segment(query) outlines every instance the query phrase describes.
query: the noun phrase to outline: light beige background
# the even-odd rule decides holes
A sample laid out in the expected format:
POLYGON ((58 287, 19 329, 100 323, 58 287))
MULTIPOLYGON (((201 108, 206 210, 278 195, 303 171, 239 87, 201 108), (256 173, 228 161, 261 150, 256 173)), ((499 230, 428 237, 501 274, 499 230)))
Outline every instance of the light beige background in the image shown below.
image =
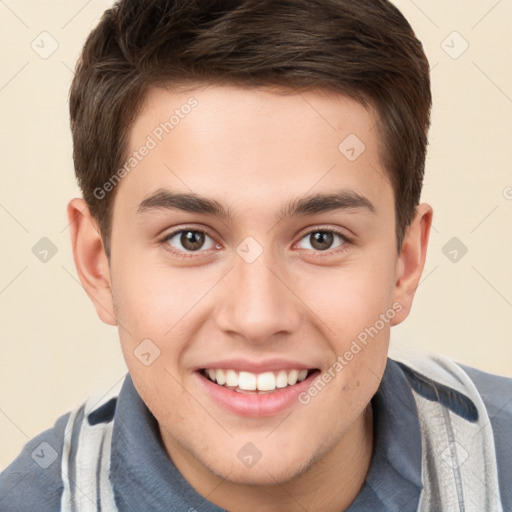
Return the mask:
MULTIPOLYGON (((66 205, 70 198, 80 195, 74 179, 67 99, 73 68, 83 41, 109 3, 101 0, 47 1, 8 0, 0 2, 0 30, 3 56, 0 71, 1 166, 0 217, 3 250, 0 268, 1 347, 0 366, 0 469, 9 463, 29 439, 52 425, 56 419, 96 389, 118 385, 126 371, 118 343, 116 329, 101 323, 79 282, 74 267, 67 228, 66 205), (58 252, 45 263, 36 258, 31 249, 43 236, 51 239, 58 252), (57 42, 58 48, 48 57, 50 51, 57 42)), ((432 83, 435 102, 423 199, 434 207, 434 222, 425 270, 409 320, 392 331, 393 343, 446 354, 457 360, 489 371, 512 376, 512 84, 512 0, 450 0, 398 0, 398 4, 424 43, 432 69, 432 83), (443 247, 454 236, 469 250, 454 263, 443 253, 443 247)))

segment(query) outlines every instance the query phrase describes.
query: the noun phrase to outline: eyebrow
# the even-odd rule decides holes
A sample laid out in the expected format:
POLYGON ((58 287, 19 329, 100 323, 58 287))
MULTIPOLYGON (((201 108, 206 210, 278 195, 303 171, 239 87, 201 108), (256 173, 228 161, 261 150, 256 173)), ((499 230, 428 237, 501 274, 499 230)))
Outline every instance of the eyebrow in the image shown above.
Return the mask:
MULTIPOLYGON (((282 207, 277 217, 281 219, 298 216, 304 216, 340 210, 363 210, 372 214, 377 213, 374 205, 365 197, 352 190, 347 189, 329 194, 316 194, 291 200, 282 207)), ((215 200, 192 193, 176 193, 166 189, 159 189, 142 201, 138 206, 137 214, 145 214, 153 211, 175 209, 193 213, 211 215, 227 221, 234 217, 234 211, 215 200)))

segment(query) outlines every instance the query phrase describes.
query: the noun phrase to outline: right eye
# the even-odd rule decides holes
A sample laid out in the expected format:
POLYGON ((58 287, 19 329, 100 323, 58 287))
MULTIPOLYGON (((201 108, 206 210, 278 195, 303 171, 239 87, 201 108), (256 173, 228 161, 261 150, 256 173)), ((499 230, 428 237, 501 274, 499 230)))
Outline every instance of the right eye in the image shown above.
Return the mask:
POLYGON ((208 245, 205 250, 209 250, 215 247, 215 241, 203 230, 188 228, 182 229, 174 231, 163 238, 162 243, 169 245, 174 249, 170 252, 177 253, 183 253, 188 254, 196 252, 204 252, 199 249, 204 248, 205 242, 206 241, 208 245))

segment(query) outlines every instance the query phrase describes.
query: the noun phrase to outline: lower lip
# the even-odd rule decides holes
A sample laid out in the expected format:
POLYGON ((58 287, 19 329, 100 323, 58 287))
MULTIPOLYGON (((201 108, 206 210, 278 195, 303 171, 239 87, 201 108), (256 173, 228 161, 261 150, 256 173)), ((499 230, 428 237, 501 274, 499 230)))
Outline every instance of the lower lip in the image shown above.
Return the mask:
POLYGON ((298 403, 298 395, 309 387, 314 379, 318 376, 319 372, 315 371, 310 374, 305 380, 292 386, 288 386, 285 388, 279 388, 272 392, 259 394, 257 393, 240 393, 216 384, 211 381, 199 372, 196 372, 200 382, 206 391, 218 404, 240 416, 253 417, 263 417, 276 415, 290 407, 294 404, 298 403))

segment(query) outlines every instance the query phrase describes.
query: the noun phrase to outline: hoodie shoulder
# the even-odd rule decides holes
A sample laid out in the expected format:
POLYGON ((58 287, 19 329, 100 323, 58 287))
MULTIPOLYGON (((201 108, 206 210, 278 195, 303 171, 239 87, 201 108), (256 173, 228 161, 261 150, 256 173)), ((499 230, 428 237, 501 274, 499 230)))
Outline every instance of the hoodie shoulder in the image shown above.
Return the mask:
POLYGON ((0 509, 4 512, 32 512, 36 510, 42 512, 60 510, 60 503, 63 490, 63 485, 61 475, 61 461, 64 442, 64 435, 70 412, 60 417, 52 428, 48 429, 29 441, 16 458, 0 475, 0 509))

